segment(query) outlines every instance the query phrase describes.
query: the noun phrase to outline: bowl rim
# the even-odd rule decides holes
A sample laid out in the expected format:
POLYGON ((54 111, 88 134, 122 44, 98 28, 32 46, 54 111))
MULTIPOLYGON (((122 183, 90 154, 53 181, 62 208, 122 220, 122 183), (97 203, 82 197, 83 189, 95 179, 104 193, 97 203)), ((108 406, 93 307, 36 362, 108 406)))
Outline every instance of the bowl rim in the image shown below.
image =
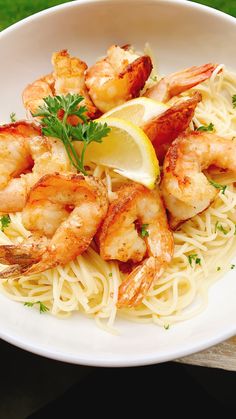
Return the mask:
POLYGON ((171 361, 176 361, 181 358, 191 355, 212 347, 232 337, 236 334, 236 326, 232 325, 224 333, 220 332, 213 337, 198 344, 191 342, 183 347, 177 349, 173 348, 169 349, 167 353, 157 354, 154 349, 147 354, 147 353, 130 358, 131 357, 126 358, 117 356, 111 359, 106 357, 106 355, 96 357, 92 355, 83 355, 67 353, 53 348, 46 348, 42 345, 40 345, 26 341, 20 337, 15 336, 9 333, 5 333, 0 330, 0 338, 9 343, 17 347, 37 355, 58 361, 84 366, 99 367, 110 367, 114 368, 125 367, 135 367, 149 365, 171 361))
MULTIPOLYGON (((0 330, 0 338, 20 348, 48 358, 65 362, 89 366, 110 367, 125 367, 147 365, 179 358, 208 348, 232 336, 236 333, 236 326, 231 324, 225 331, 217 334, 213 337, 198 344, 189 342, 189 344, 181 348, 169 350, 167 356, 165 353, 156 355, 155 351, 150 351, 150 354, 137 355, 133 358, 124 359, 122 356, 111 359, 107 359, 105 356, 96 359, 93 355, 82 356, 78 354, 74 355, 53 348, 49 348, 27 341, 23 338, 10 332, 0 330)), ((56 13, 61 10, 76 8, 82 5, 113 2, 126 4, 130 1, 134 2, 134 0, 77 0, 57 5, 44 10, 29 16, 13 24, 0 32, 0 41, 6 36, 18 29, 44 16, 56 13)), ((173 5, 179 5, 192 10, 202 10, 213 16, 218 16, 231 23, 236 24, 236 18, 211 7, 190 1, 182 0, 135 0, 137 3, 144 4, 151 3, 149 4, 161 3, 173 5)))
POLYGON ((116 2, 127 4, 128 1, 148 4, 146 3, 167 3, 175 5, 177 4, 182 5, 190 9, 204 10, 210 14, 221 17, 231 22, 235 22, 236 18, 226 13, 212 7, 208 6, 188 0, 74 0, 69 2, 50 7, 39 12, 33 14, 19 21, 0 31, 0 40, 6 35, 15 30, 23 26, 29 22, 33 21, 48 14, 52 14, 60 10, 76 7, 80 5, 101 3, 116 2))

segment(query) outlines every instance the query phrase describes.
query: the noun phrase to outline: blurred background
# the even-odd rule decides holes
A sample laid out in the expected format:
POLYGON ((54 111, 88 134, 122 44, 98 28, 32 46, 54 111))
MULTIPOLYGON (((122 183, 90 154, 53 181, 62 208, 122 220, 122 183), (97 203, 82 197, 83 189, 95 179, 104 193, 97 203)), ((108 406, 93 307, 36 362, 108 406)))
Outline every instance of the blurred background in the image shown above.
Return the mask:
MULTIPOLYGON (((0 340, 0 419, 45 419, 54 417, 61 418, 79 418, 81 404, 90 414, 107 411, 110 417, 109 408, 103 403, 104 399, 114 401, 114 406, 117 414, 134 414, 142 412, 148 413, 147 401, 160 402, 170 414, 172 406, 184 415, 184 407, 180 405, 182 399, 188 400, 190 405, 194 406, 194 413, 202 413, 206 407, 211 407, 211 413, 226 412, 236 407, 235 395, 236 385, 236 374, 219 370, 198 367, 179 365, 173 362, 147 367, 121 369, 112 369, 94 368, 71 365, 43 358, 26 352, 4 342, 0 340), (102 389, 101 383, 106 384, 102 389), (128 405, 124 408, 126 401, 128 405)), ((0 30, 38 11, 66 2, 58 0, 0 0, 0 30)), ((213 7, 236 17, 236 0, 202 0, 197 2, 213 7)))

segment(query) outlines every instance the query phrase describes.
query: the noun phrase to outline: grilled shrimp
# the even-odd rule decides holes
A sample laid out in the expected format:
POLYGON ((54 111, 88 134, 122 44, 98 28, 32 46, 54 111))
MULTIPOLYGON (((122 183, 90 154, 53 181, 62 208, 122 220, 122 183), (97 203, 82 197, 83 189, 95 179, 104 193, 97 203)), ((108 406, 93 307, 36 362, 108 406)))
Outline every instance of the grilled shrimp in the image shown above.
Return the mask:
POLYGON ((140 263, 128 276, 122 283, 119 288, 118 307, 133 307, 140 304, 154 281, 160 277, 168 263, 171 261, 173 253, 173 237, 171 232, 168 227, 167 218, 163 204, 157 189, 149 190, 143 186, 138 184, 131 184, 123 186, 117 193, 118 197, 110 204, 107 216, 98 234, 98 239, 100 247, 100 253, 103 259, 107 260, 116 259, 123 262, 131 261, 135 263, 140 263))
POLYGON ((209 63, 204 65, 198 66, 194 66, 186 69, 179 72, 173 73, 163 78, 153 86, 145 92, 144 96, 163 102, 167 102, 174 96, 178 95, 183 92, 201 83, 210 78, 217 65, 209 63))
POLYGON ((195 94, 190 98, 182 101, 172 106, 164 112, 148 121, 142 128, 152 142, 156 152, 159 162, 162 163, 165 155, 172 141, 177 138, 179 134, 185 131, 188 127, 194 115, 197 104, 201 101, 202 97, 199 92, 195 92, 195 94))
POLYGON ((85 84, 85 72, 87 68, 87 64, 76 57, 72 57, 68 54, 67 49, 59 52, 54 53, 52 57, 52 63, 54 67, 54 71, 53 75, 55 80, 55 84, 54 86, 56 95, 65 95, 69 93, 76 93, 84 97, 84 100, 80 104, 80 106, 86 106, 87 110, 88 110, 87 115, 91 118, 95 118, 101 115, 95 106, 92 101, 88 93, 87 88, 85 84))
POLYGON ((24 90, 22 94, 22 98, 24 106, 26 110, 33 114, 37 112, 38 108, 44 104, 44 103, 43 99, 46 97, 55 95, 54 94, 54 86, 55 82, 54 78, 52 74, 49 74, 39 79, 28 85, 27 86, 24 90))
POLYGON ((25 207, 22 214, 22 220, 25 227, 33 233, 32 237, 23 243, 18 245, 7 245, 0 246, 0 263, 11 265, 15 265, 0 273, 0 277, 4 278, 12 276, 17 277, 23 274, 27 275, 39 273, 59 265, 64 265, 75 258, 87 249, 107 211, 108 203, 107 195, 105 187, 101 181, 90 176, 84 176, 81 174, 61 174, 55 173, 42 177, 39 181, 31 190, 25 207))
POLYGON ((58 139, 42 137, 40 128, 32 123, 22 121, 0 127, 0 212, 10 212, 21 211, 25 205, 28 192, 32 185, 37 182, 42 175, 56 171, 62 171, 73 170, 63 145, 58 139))
POLYGON ((222 138, 212 133, 200 132, 199 131, 183 134, 176 139, 171 145, 166 155, 163 170, 163 176, 161 188, 165 204, 171 215, 170 219, 172 227, 175 227, 182 222, 205 210, 215 198, 219 191, 210 183, 203 171, 213 165, 223 169, 227 169, 236 173, 236 142, 222 138))
POLYGON ((22 97, 25 108, 34 114, 37 111, 38 107, 44 104, 43 99, 48 96, 61 95, 65 95, 69 93, 76 93, 84 97, 84 101, 80 102, 80 106, 86 106, 88 110, 87 114, 91 119, 100 115, 89 96, 85 83, 85 71, 87 67, 86 63, 75 57, 71 57, 66 49, 61 51, 55 52, 52 56, 52 62, 54 69, 53 73, 43 77, 30 84, 24 89, 22 97))
POLYGON ((152 69, 152 63, 149 56, 139 56, 131 52, 125 48, 113 45, 108 49, 106 58, 100 60, 87 70, 86 75, 85 82, 91 97, 94 103, 101 112, 106 112, 116 106, 120 105, 128 100, 138 96, 150 74, 152 69))

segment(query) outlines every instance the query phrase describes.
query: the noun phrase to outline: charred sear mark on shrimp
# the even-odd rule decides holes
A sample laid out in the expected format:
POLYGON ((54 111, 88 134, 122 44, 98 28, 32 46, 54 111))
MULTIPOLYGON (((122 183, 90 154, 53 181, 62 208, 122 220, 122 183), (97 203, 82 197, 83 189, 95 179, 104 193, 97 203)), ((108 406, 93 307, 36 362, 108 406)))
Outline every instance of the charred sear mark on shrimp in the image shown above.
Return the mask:
POLYGON ((186 100, 182 100, 178 103, 172 106, 160 115, 157 116, 146 123, 142 128, 152 142, 156 152, 159 162, 162 163, 165 155, 172 141, 176 138, 183 132, 187 129, 194 115, 195 110, 198 103, 202 100, 202 96, 199 92, 195 92, 194 96, 186 100))

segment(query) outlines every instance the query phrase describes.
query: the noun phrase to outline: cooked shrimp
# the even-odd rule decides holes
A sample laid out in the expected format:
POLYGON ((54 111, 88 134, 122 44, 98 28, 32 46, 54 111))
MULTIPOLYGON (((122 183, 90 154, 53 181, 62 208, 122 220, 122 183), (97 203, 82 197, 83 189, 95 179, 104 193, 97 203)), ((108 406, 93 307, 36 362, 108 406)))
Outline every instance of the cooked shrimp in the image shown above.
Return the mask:
POLYGON ((69 93, 76 93, 84 97, 84 101, 80 103, 80 106, 86 106, 88 110, 87 114, 91 119, 100 115, 89 96, 85 83, 85 71, 87 67, 86 63, 75 57, 71 57, 66 49, 61 51, 55 52, 52 56, 52 62, 54 69, 53 73, 39 79, 26 87, 23 92, 23 101, 25 108, 32 113, 36 113, 38 107, 43 105, 44 103, 43 99, 48 96, 61 95, 65 95, 69 93))
POLYGON ((163 78, 156 84, 145 92, 144 96, 163 102, 167 102, 174 96, 178 95, 183 92, 201 83, 210 78, 217 65, 209 63, 204 65, 198 66, 194 66, 178 72, 169 75, 163 78))
POLYGON ((52 63, 54 67, 54 71, 55 87, 54 85, 56 95, 65 95, 69 93, 76 93, 84 97, 84 100, 80 104, 80 106, 86 106, 88 111, 87 113, 90 118, 95 118, 101 115, 100 113, 93 103, 88 93, 87 88, 85 84, 85 71, 87 68, 87 64, 76 57, 72 57, 68 54, 67 49, 59 52, 54 53, 52 57, 52 63))
POLYGON ((55 95, 54 94, 54 86, 55 82, 54 78, 52 74, 49 74, 35 81, 27 86, 24 90, 22 94, 22 98, 24 106, 26 110, 33 114, 37 112, 38 108, 44 104, 44 103, 43 99, 46 97, 55 95))
POLYGON ((34 234, 29 240, 19 245, 12 245, 0 246, 0 263, 14 265, 16 265, 0 273, 0 277, 19 276, 23 274, 28 275, 42 272, 58 265, 64 265, 75 258, 87 249, 107 211, 108 202, 106 189, 102 182, 90 176, 84 176, 80 174, 57 174, 46 175, 31 189, 26 206, 23 211, 23 215, 22 220, 25 227, 34 234))
POLYGON ((142 128, 152 142, 156 152, 159 162, 162 163, 165 155, 172 141, 177 138, 179 134, 185 131, 188 127, 194 115, 194 112, 198 103, 201 101, 202 97, 199 92, 195 92, 192 98, 186 99, 188 100, 183 100, 177 104, 174 105, 161 114, 147 122, 142 128))
POLYGON ((113 45, 108 49, 106 58, 100 60, 87 70, 85 81, 90 95, 94 103, 101 112, 105 112, 123 103, 128 100, 138 96, 152 70, 152 63, 149 56, 139 56, 131 52, 125 48, 113 45))
POLYGON ((190 218, 206 209, 215 198, 219 190, 212 186, 205 174, 202 172, 210 166, 214 165, 220 168, 230 170, 236 173, 236 142, 222 138, 212 133, 200 132, 195 132, 187 133, 180 136, 172 143, 165 157, 161 187, 165 204, 171 215, 171 226, 175 227, 181 222, 190 218))
POLYGON ((63 145, 58 139, 42 137, 40 128, 32 123, 22 121, 0 127, 0 212, 13 212, 22 210, 26 202, 27 195, 33 184, 37 182, 42 175, 58 171, 73 171, 66 152, 63 145))
POLYGON ((149 190, 143 186, 138 184, 130 184, 124 186, 117 192, 118 196, 110 205, 107 216, 100 230, 98 238, 102 258, 106 260, 115 259, 124 262, 131 261, 135 263, 143 262, 132 271, 119 287, 118 307, 133 307, 140 304, 154 281, 160 277, 167 265, 171 260, 173 252, 173 237, 168 227, 167 218, 163 204, 157 189, 149 190))

